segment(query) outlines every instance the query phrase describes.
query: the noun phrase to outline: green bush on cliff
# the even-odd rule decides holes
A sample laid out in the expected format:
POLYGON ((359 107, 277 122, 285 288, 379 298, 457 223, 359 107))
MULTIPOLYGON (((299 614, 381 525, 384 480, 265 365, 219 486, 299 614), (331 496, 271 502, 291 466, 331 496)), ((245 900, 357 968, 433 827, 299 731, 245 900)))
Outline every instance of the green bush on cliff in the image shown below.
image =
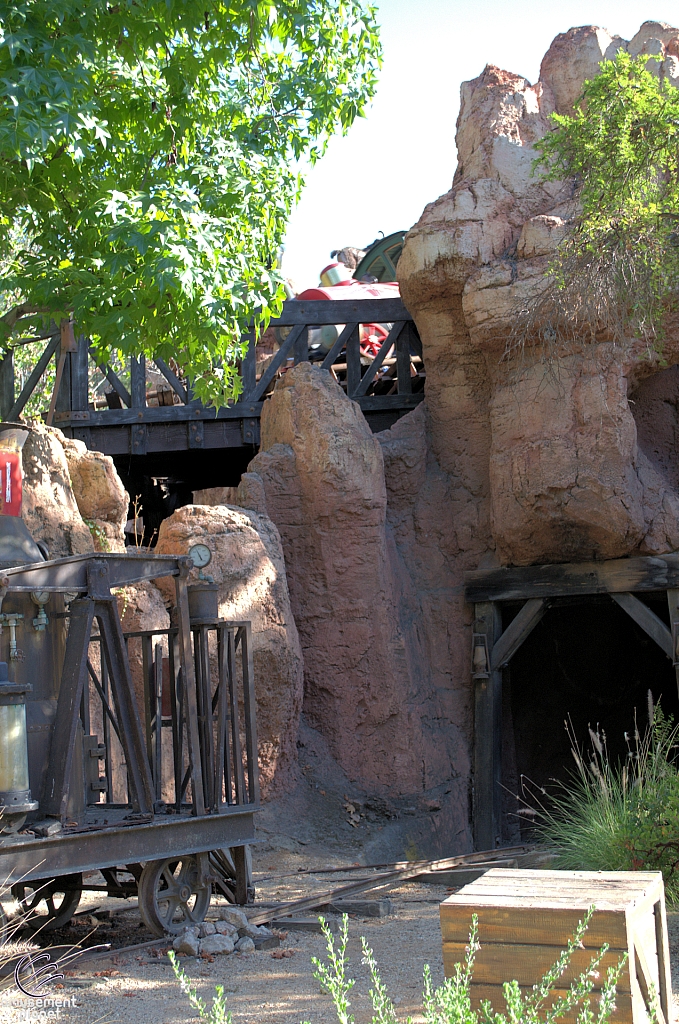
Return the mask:
POLYGON ((659 349, 662 345, 662 324, 666 313, 677 306, 679 283, 679 91, 658 75, 651 56, 633 57, 621 50, 614 60, 602 61, 597 77, 584 83, 582 95, 572 114, 552 114, 553 129, 536 145, 541 154, 534 167, 549 179, 565 182, 560 201, 574 200, 571 228, 548 269, 548 286, 528 308, 522 310, 510 344, 518 345, 530 336, 539 339, 551 352, 580 340, 623 342, 632 335, 659 349))

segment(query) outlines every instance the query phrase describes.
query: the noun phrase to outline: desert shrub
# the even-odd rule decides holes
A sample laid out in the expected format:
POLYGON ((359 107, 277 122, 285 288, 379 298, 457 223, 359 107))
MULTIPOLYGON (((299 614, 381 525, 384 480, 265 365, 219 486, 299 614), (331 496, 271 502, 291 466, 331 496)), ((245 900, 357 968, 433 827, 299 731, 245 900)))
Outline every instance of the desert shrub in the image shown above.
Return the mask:
MULTIPOLYGON (((433 987, 429 965, 424 970, 423 1011, 426 1024, 548 1024, 574 1016, 578 1024, 606 1024, 615 1009, 616 986, 627 957, 623 955, 615 966, 609 968, 600 990, 592 997, 593 986, 600 975, 599 967, 609 947, 606 943, 592 958, 586 970, 574 979, 566 993, 552 1002, 551 996, 556 984, 567 969, 573 953, 579 947, 595 908, 592 906, 557 960, 530 992, 523 996, 516 981, 509 981, 503 985, 506 1013, 499 1013, 486 1001, 477 1012, 472 1009, 470 989, 475 957, 479 948, 477 916, 473 916, 469 941, 464 962, 457 964, 452 978, 446 979, 439 988, 433 987)), ((314 976, 331 998, 340 1024, 353 1024, 354 1018, 350 1011, 349 995, 356 982, 347 975, 348 916, 344 914, 337 945, 327 924, 320 918, 326 940, 327 963, 313 956, 314 976)), ((223 986, 217 985, 211 1008, 198 996, 195 987, 180 966, 174 952, 168 954, 176 977, 191 1006, 205 1024, 232 1024, 232 1017, 227 1009, 223 986)), ((372 950, 362 937, 363 961, 369 968, 372 987, 369 992, 373 1008, 372 1024, 398 1024, 394 1005, 382 980, 372 950)), ((655 1014, 649 1018, 649 1024, 655 1024, 655 1014)))
POLYGON ((187 995, 190 1006, 197 1012, 199 1019, 207 1024, 232 1024, 232 1014, 226 1010, 226 998, 223 985, 215 985, 215 993, 210 1008, 198 995, 195 987, 180 965, 174 952, 170 950, 168 954, 173 971, 183 993, 187 995))
POLYGON ((634 736, 628 738, 628 753, 624 763, 613 763, 608 754, 605 735, 590 729, 591 750, 585 753, 571 736, 576 768, 565 783, 557 785, 550 793, 550 806, 539 808, 536 826, 538 837, 557 852, 559 868, 582 870, 662 870, 668 901, 679 904, 679 768, 676 761, 679 727, 657 707, 651 705, 648 726, 642 735, 635 726, 634 736))
MULTIPOLYGON (((614 1011, 616 986, 626 959, 624 954, 614 967, 609 968, 600 990, 592 997, 593 986, 599 977, 599 966, 609 947, 606 943, 592 958, 588 967, 571 984, 566 994, 552 1001, 550 997, 557 983, 567 968, 573 953, 580 945, 594 910, 592 906, 564 950, 539 983, 523 996, 516 981, 505 982, 503 986, 506 1013, 499 1012, 486 1001, 477 1011, 472 1008, 471 985, 475 956, 480 947, 478 939, 478 919, 474 914, 465 959, 456 965, 453 976, 437 988, 433 987, 429 965, 424 970, 423 1013, 426 1024, 535 1024, 559 1021, 574 1016, 578 1024, 606 1024, 614 1011)), ((327 948, 327 964, 313 957, 314 975, 332 998, 339 1024, 353 1024, 348 996, 356 981, 347 977, 347 959, 348 917, 344 915, 337 946, 329 929, 321 917, 327 948)), ((372 1024, 398 1024, 394 1005, 380 976, 372 950, 362 937, 363 961, 369 968, 372 987, 369 992, 373 1008, 372 1024)))

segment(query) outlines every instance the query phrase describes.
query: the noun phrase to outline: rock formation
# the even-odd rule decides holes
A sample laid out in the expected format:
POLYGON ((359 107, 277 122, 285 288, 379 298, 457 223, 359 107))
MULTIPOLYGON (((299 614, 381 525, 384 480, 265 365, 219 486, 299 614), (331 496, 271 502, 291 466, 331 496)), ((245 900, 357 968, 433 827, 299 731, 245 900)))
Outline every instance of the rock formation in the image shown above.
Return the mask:
MULTIPOLYGON (((623 48, 634 54, 661 54, 663 63, 650 65, 673 84, 678 84, 679 31, 668 26, 648 21, 629 43, 594 27, 577 28, 557 37, 543 60, 539 81, 533 86, 522 77, 488 66, 477 79, 463 85, 457 136, 459 161, 451 191, 429 206, 408 235, 398 269, 403 297, 417 322, 424 345, 432 447, 442 466, 480 509, 476 544, 509 565, 670 551, 679 544, 679 498, 638 446, 636 426, 627 394, 661 366, 658 356, 638 341, 622 347, 606 341, 574 347, 551 374, 540 349, 525 348, 520 359, 501 359, 514 311, 543 289, 548 261, 574 213, 572 183, 547 182, 531 172, 535 142, 548 131, 550 113, 571 111, 585 80, 597 73, 599 62, 623 48)), ((670 363, 679 359, 679 337, 670 333, 664 355, 670 363)))
MULTIPOLYGON (((256 512, 224 506, 189 505, 181 508, 162 523, 156 550, 158 554, 183 554, 197 542, 208 545, 214 555, 208 571, 219 586, 219 613, 230 621, 247 620, 252 621, 260 772, 263 795, 269 797, 289 785, 296 763, 296 742, 302 694, 302 657, 297 631, 291 609, 280 537, 269 517, 256 512)), ((174 597, 173 581, 159 580, 158 585, 169 601, 174 597)), ((192 583, 197 580, 197 570, 192 571, 192 583)))
MULTIPOLYGON (((534 145, 550 129, 550 113, 571 111, 587 79, 620 48, 664 57, 657 73, 677 83, 679 32, 650 22, 629 43, 598 28, 575 28, 553 41, 536 84, 492 66, 463 87, 457 138, 459 162, 451 191, 429 206, 408 236, 398 269, 403 298, 418 323, 427 371, 426 401, 388 431, 372 436, 361 414, 325 372, 304 363, 285 374, 263 411, 261 449, 237 490, 200 495, 202 501, 227 501, 271 516, 281 533, 293 608, 305 658, 305 711, 349 776, 366 790, 417 798, 440 794, 442 812, 436 826, 447 851, 468 847, 469 751, 471 747, 470 627, 473 612, 463 598, 464 572, 481 566, 613 557, 635 552, 667 551, 679 545, 679 499, 666 469, 669 456, 640 425, 663 398, 663 385, 649 386, 661 362, 639 342, 616 347, 606 340, 574 348, 554 376, 547 375, 539 352, 526 348, 521 360, 501 359, 515 310, 542 290, 551 254, 567 232, 575 210, 572 182, 547 182, 533 173, 534 145)), ((679 362, 679 347, 670 339, 665 358, 679 362)), ((676 397, 679 377, 665 383, 676 397)))
POLYGON ((125 490, 111 458, 95 451, 89 451, 83 442, 63 437, 62 442, 68 465, 71 483, 79 512, 89 527, 97 550, 123 552, 125 548, 124 526, 128 518, 129 496, 125 490))
POLYGON ((33 423, 22 453, 24 479, 23 502, 23 517, 35 540, 45 542, 51 559, 92 552, 94 548, 92 535, 79 510, 74 493, 65 448, 66 440, 61 432, 38 423, 33 423))
POLYGON ((454 542, 454 527, 432 500, 431 488, 439 487, 436 500, 450 500, 447 482, 433 466, 434 481, 425 483, 427 458, 423 413, 408 417, 382 440, 372 434, 362 414, 325 371, 303 363, 287 372, 263 410, 261 449, 239 486, 239 501, 261 505, 263 499, 282 536, 293 608, 305 657, 305 715, 327 740, 333 755, 351 778, 367 791, 423 800, 426 792, 441 797, 443 812, 437 828, 464 846, 467 839, 467 695, 453 680, 448 652, 434 640, 451 612, 445 565, 454 542), (424 559, 427 579, 418 592, 411 577, 408 557, 417 565, 424 559), (406 556, 399 548, 399 533, 411 538, 406 556), (424 485, 431 489, 419 505, 417 495, 424 485), (427 550, 416 553, 421 542, 427 550))

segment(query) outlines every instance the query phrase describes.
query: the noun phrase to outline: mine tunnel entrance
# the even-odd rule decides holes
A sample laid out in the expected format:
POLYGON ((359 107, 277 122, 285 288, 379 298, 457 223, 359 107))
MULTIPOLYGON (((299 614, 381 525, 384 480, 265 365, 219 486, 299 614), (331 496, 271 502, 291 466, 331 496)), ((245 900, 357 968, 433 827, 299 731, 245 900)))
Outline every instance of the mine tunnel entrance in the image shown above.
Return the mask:
MULTIPOLYGON (((673 664, 655 640, 607 594, 554 599, 502 673, 502 709, 503 841, 526 839, 532 820, 513 794, 520 794, 535 806, 535 795, 548 806, 557 781, 566 782, 575 768, 570 739, 565 726, 567 719, 581 749, 590 750, 589 727, 604 734, 611 763, 623 762, 629 748, 624 734, 634 735, 635 713, 640 734, 647 728, 649 713, 648 692, 665 713, 679 721, 677 681, 673 664)), ((666 592, 655 592, 637 596, 670 630, 670 619, 666 592)), ((502 604, 502 626, 505 630, 520 611, 522 603, 502 604)))
POLYGON ((641 733, 648 724, 648 690, 666 713, 679 722, 679 553, 601 561, 477 569, 465 575, 465 598, 474 608, 472 635, 472 670, 474 709, 474 733, 472 794, 474 842, 477 850, 487 850, 522 838, 516 798, 524 775, 538 788, 566 780, 573 761, 570 741, 563 724, 569 717, 579 746, 589 746, 588 726, 605 731, 609 756, 614 762, 626 754, 625 733, 633 733, 635 709, 641 733))

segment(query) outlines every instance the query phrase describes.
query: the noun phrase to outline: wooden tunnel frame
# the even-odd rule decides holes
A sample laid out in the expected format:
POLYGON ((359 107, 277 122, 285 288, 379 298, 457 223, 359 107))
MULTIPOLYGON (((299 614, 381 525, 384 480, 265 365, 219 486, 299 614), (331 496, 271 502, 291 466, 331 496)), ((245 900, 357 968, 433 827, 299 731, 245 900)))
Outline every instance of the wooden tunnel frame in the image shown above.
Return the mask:
POLYGON ((679 687, 679 553, 605 561, 477 570, 465 575, 465 598, 475 609, 474 634, 485 634, 488 654, 487 676, 474 678, 473 830, 476 850, 490 849, 499 844, 501 835, 502 777, 502 671, 544 615, 552 599, 607 594, 656 642, 674 665, 679 687), (670 629, 635 593, 666 591, 669 609, 670 629), (525 602, 508 627, 503 632, 501 608, 502 602, 525 602))

